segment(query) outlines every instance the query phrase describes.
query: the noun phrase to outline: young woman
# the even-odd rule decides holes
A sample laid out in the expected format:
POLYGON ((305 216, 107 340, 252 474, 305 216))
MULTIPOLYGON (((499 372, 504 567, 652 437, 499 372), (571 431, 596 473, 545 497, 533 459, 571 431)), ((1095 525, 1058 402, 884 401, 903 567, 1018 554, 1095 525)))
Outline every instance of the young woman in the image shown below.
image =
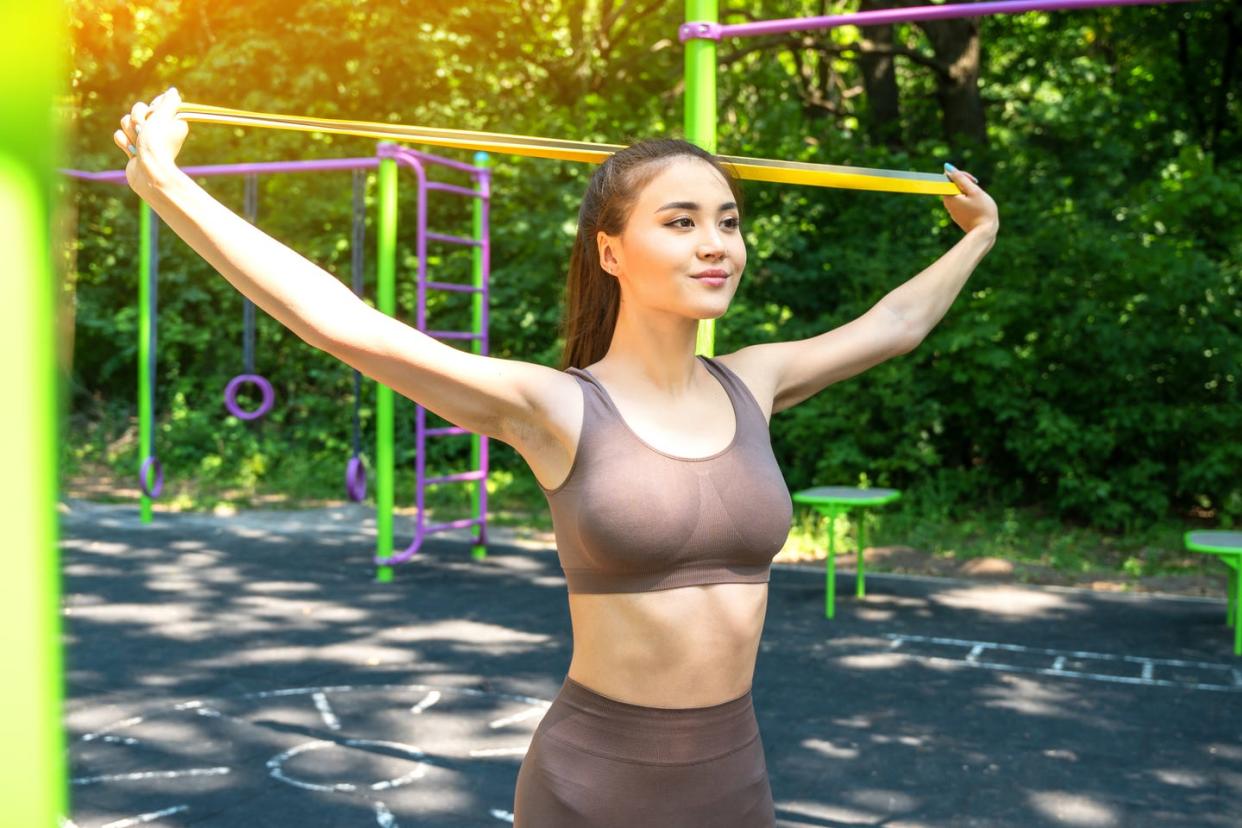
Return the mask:
POLYGON ((965 281, 993 243, 999 226, 996 205, 967 172, 948 173, 964 192, 943 201, 965 236, 944 257, 854 321, 810 339, 752 345, 714 359, 694 354, 699 320, 725 314, 746 265, 738 185, 712 155, 683 140, 642 141, 613 155, 595 171, 582 202, 569 274, 563 370, 469 353, 447 346, 365 305, 339 280, 230 212, 176 168, 174 161, 188 130, 175 111, 180 98, 172 89, 150 104, 136 103, 113 137, 128 156, 127 180, 165 222, 247 297, 307 341, 460 426, 511 444, 527 460, 549 502, 568 589, 574 644, 568 675, 536 731, 518 774, 514 813, 516 828, 690 828, 772 828, 774 807, 750 686, 765 615, 770 564, 788 534, 793 505, 769 444, 769 418, 837 382, 914 348, 944 314, 965 281))

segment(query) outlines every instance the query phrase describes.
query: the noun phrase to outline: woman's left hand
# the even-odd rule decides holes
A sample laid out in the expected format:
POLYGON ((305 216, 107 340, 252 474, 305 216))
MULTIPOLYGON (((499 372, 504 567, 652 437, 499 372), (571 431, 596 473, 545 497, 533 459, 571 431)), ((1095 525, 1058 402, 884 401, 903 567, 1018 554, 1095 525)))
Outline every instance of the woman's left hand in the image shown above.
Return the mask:
POLYGON ((944 173, 962 190, 961 194, 950 196, 942 196, 942 202, 955 222, 963 231, 968 233, 977 228, 988 228, 994 233, 999 230, 999 218, 997 206, 991 197, 978 184, 974 176, 962 169, 944 173))

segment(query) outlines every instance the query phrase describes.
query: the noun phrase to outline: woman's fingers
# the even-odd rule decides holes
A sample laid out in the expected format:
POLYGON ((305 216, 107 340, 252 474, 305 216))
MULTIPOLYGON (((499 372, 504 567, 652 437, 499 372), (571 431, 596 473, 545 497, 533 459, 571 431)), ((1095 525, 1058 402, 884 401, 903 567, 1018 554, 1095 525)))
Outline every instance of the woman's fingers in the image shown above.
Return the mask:
POLYGON ((150 110, 147 104, 142 101, 138 101, 133 106, 131 112, 132 120, 136 126, 142 124, 146 119, 150 110))
POLYGON ((141 155, 157 155, 162 157, 168 151, 175 157, 187 132, 183 118, 178 118, 179 94, 173 86, 149 102, 138 101, 133 104, 131 110, 120 119, 120 129, 113 134, 114 142, 131 158, 141 155), (150 132, 145 144, 139 140, 144 126, 150 126, 150 132))
POLYGON ((977 178, 968 172, 963 170, 959 170, 949 174, 958 186, 961 191, 958 195, 964 197, 969 196, 981 190, 979 187, 977 178))
POLYGON ((967 171, 958 169, 954 169, 951 171, 946 171, 945 174, 951 178, 956 175, 964 176, 969 178, 976 184, 978 184, 978 179, 972 174, 967 171))

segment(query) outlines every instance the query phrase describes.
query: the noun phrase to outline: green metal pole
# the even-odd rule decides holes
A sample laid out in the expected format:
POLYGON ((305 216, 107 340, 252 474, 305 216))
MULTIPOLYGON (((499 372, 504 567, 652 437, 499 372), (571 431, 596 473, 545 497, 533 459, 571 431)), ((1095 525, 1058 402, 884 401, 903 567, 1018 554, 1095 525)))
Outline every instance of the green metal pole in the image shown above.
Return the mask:
MULTIPOLYGON (((394 397, 392 389, 382 383, 376 383, 376 426, 377 430, 376 457, 376 500, 377 556, 383 558, 391 557, 393 552, 394 456, 394 397)), ((378 201, 377 310, 396 317, 395 283, 398 206, 397 198, 398 166, 394 159, 382 158, 378 167, 378 201)), ((377 582, 390 582, 394 576, 392 566, 381 565, 377 569, 376 578, 377 582)))
MULTIPOLYGON (((138 296, 139 312, 137 353, 138 363, 139 466, 147 456, 153 455, 152 397, 151 390, 152 377, 149 370, 151 337, 153 322, 150 311, 152 211, 147 202, 140 200, 139 251, 139 275, 138 296)), ((153 518, 152 498, 143 491, 140 496, 140 519, 142 523, 150 523, 153 518)), ((154 482, 154 469, 149 476, 154 482)))
MULTIPOLYGON (((690 39, 685 44, 685 73, 684 128, 686 139, 711 153, 716 153, 717 94, 716 80, 717 42, 709 39, 690 39)), ((718 0, 685 0, 686 22, 718 22, 718 0)), ((707 356, 714 356, 715 319, 700 320, 696 343, 696 353, 707 356)))
POLYGON ((828 557, 826 563, 826 617, 832 619, 835 615, 835 525, 837 513, 834 507, 829 513, 830 518, 828 532, 828 557))
POLYGON ((858 518, 858 541, 857 562, 856 597, 861 598, 865 597, 865 551, 866 536, 865 525, 867 513, 864 508, 859 508, 857 512, 858 518))
POLYGON ((7 673, 0 694, 0 825, 50 828, 69 815, 64 737, 61 721, 63 691, 60 616, 58 497, 58 448, 62 391, 56 360, 56 283, 51 234, 54 171, 63 161, 61 136, 52 114, 55 98, 64 92, 63 81, 69 74, 65 51, 67 39, 62 4, 4 1, 0 13, 6 25, 0 29, 0 246, 7 262, 0 286, 0 383, 13 397, 0 411, 0 466, 6 474, 0 492, 0 520, 6 528, 5 576, 0 587, 0 648, 7 673))
MULTIPOLYGON (((482 244, 472 247, 472 285, 476 288, 472 304, 472 332, 477 335, 483 334, 486 322, 484 312, 485 295, 483 290, 485 274, 482 244)), ((484 220, 484 203, 482 198, 474 198, 472 214, 472 238, 481 242, 487 230, 484 220)), ((486 520, 485 488, 487 480, 471 482, 474 502, 474 517, 486 520)), ((471 434, 471 459, 470 468, 475 469, 481 466, 481 437, 476 433, 471 434)), ((485 152, 475 152, 473 159, 476 167, 488 167, 490 156, 485 152)), ((486 546, 482 544, 474 544, 471 550, 472 558, 482 560, 487 557, 486 546)), ((471 339, 473 353, 482 354, 482 338, 471 339)), ((475 190, 483 191, 483 185, 480 181, 475 190)))

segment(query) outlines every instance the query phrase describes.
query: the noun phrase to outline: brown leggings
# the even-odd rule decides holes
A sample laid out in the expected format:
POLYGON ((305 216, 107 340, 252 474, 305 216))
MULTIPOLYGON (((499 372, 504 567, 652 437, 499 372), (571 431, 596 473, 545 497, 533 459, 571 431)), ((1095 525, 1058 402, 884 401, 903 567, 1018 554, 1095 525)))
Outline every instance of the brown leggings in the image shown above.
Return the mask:
POLYGON ((707 707, 674 709, 639 706, 605 697, 566 676, 560 690, 538 726, 518 773, 514 809, 514 828, 700 828, 775 828, 775 811, 751 691, 736 699, 707 707))

